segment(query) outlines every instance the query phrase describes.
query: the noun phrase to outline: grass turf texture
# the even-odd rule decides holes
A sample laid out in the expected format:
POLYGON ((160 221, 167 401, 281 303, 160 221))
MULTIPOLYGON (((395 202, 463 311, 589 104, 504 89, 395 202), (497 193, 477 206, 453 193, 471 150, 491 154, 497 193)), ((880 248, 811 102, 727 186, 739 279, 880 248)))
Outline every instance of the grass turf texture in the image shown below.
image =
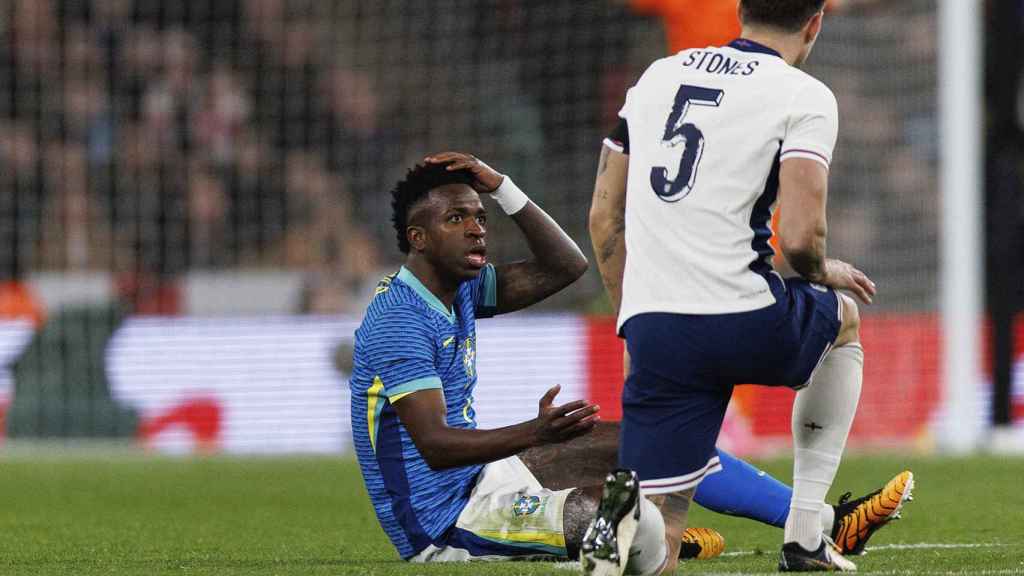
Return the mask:
MULTIPOLYGON (((0 574, 213 574, 508 575, 573 574, 568 568, 545 563, 504 563, 413 566, 400 561, 376 522, 353 461, 333 459, 171 459, 130 456, 90 459, 18 456, 0 459, 0 574)), ((878 487, 906 465, 915 470, 918 486, 903 519, 877 533, 870 545, 881 547, 856 560, 862 573, 941 574, 951 573, 1024 574, 1024 491, 1020 489, 1024 460, 987 458, 953 459, 871 458, 849 458, 840 472, 834 491, 852 490, 856 496, 878 487), (916 544, 974 544, 980 547, 893 549, 885 545, 916 544)), ((726 536, 728 557, 684 563, 678 574, 774 572, 782 532, 777 529, 696 509, 691 524, 715 527, 726 536)), ((777 461, 762 464, 779 478, 788 478, 789 462, 777 461)))

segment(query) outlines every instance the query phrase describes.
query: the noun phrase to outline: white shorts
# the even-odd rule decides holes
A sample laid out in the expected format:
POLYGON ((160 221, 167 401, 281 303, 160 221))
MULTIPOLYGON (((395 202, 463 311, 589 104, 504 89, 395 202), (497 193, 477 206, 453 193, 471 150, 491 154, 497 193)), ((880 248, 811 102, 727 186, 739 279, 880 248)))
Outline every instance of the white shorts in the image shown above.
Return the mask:
POLYGON ((447 543, 442 547, 431 545, 409 560, 413 562, 447 562, 477 560, 503 560, 567 556, 563 526, 563 512, 566 500, 572 489, 554 491, 543 488, 521 460, 515 456, 486 465, 482 470, 466 506, 459 516, 447 543))

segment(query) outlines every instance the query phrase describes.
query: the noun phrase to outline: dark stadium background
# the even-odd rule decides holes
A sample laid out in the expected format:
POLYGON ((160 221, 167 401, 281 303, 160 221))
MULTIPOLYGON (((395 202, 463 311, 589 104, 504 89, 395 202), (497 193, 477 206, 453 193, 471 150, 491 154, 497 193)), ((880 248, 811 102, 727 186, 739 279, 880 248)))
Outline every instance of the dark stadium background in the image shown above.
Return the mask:
MULTIPOLYGON (((590 253, 587 214, 601 140, 614 125, 624 92, 650 61, 666 53, 664 22, 619 0, 0 0, 0 364, 0 461, 15 467, 9 490, 40 487, 39 502, 57 502, 81 477, 101 477, 106 465, 137 479, 139 515, 124 521, 145 523, 148 476, 132 476, 135 464, 168 478, 190 474, 198 486, 219 475, 203 466, 247 466, 246 454, 327 457, 317 479, 343 473, 348 506, 365 506, 349 452, 347 373, 352 332, 377 280, 400 265, 387 192, 408 168, 432 151, 469 150, 512 178, 590 253), (165 454, 218 457, 162 460, 165 454)), ((971 467, 948 457, 941 433, 957 412, 979 436, 971 451, 1024 452, 1024 51, 1024 1, 972 1, 983 13, 983 154, 984 316, 966 330, 982 348, 982 366, 966 409, 946 395, 943 352, 942 209, 941 55, 959 47, 941 36, 938 0, 865 1, 832 11, 808 69, 832 87, 840 104, 841 130, 830 182, 830 252, 865 269, 880 286, 876 305, 863 309, 867 359, 865 392, 851 442, 855 454, 914 454, 921 466, 954 476, 971 467)), ((536 398, 552 383, 599 401, 614 418, 621 379, 620 347, 594 266, 581 281, 530 311, 481 324, 477 410, 482 425, 500 425, 531 417, 536 398)), ((726 446, 756 458, 786 453, 790 394, 751 390, 739 393, 722 439, 726 446)), ((527 253, 509 219, 491 218, 491 261, 514 259, 527 253)), ((62 515, 24 507, 0 516, 13 530, 62 515)), ((302 489, 256 464, 253 469, 281 481, 279 494, 302 489)), ((866 460, 852 473, 859 483, 879 461, 866 460)), ((995 466, 1011 467, 1020 461, 998 455, 995 466)), ((41 527, 32 542, 55 536, 41 527)), ((230 539, 234 526, 210 537, 230 539)), ((96 513, 83 504, 76 517, 96 513)))

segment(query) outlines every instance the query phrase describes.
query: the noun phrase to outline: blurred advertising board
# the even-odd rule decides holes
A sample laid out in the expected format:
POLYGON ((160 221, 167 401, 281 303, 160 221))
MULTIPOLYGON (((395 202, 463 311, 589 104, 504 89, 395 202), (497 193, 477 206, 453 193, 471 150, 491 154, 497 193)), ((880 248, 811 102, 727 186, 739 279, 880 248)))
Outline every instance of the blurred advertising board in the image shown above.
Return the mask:
MULTIPOLYGON (((255 317, 128 317, 114 325, 99 345, 82 346, 99 350, 99 375, 90 379, 75 371, 74 351, 44 348, 35 369, 25 370, 27 349, 40 345, 30 322, 0 322, 0 359, 8 368, 0 373, 0 394, 8 438, 86 437, 111 433, 101 420, 116 413, 125 422, 118 433, 150 449, 166 453, 221 452, 243 454, 344 453, 350 449, 348 373, 353 335, 359 321, 354 318, 299 316, 255 317), (57 386, 37 375, 56 367, 62 380, 57 386), (86 424, 64 422, 83 411, 86 424), (58 420, 34 423, 33 418, 58 420)), ((517 314, 478 323, 476 414, 482 427, 504 426, 535 417, 538 398, 553 384, 562 384, 559 402, 585 397, 600 403, 606 421, 620 417, 618 397, 622 383, 622 342, 614 334, 614 320, 581 316, 517 314)), ((865 384, 850 443, 854 447, 932 448, 932 431, 943 416, 940 376, 938 320, 934 315, 872 315, 863 320, 862 339, 866 351, 865 384)), ((788 447, 791 390, 738 386, 720 441, 722 446, 745 455, 765 454, 788 447)), ((1015 412, 1018 422, 1024 421, 1024 321, 1018 325, 1019 360, 1016 367, 1015 412)), ((984 426, 988 412, 987 395, 978 407, 978 426, 984 426)))

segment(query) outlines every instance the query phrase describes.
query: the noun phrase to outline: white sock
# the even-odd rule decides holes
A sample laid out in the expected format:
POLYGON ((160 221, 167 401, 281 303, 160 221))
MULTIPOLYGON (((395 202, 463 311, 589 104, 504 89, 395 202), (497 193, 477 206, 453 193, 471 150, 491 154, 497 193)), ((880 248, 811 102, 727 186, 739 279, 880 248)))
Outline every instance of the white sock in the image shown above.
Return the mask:
POLYGON ((830 534, 836 520, 835 515, 835 509, 829 504, 825 503, 821 508, 821 531, 826 534, 830 534))
POLYGON ((794 441, 794 466, 793 493, 789 515, 785 528, 784 542, 797 542, 807 550, 815 550, 820 546, 822 529, 822 510, 825 498, 839 465, 860 396, 863 371, 863 349, 855 343, 836 348, 829 352, 814 375, 809 386, 797 393, 792 412, 792 430, 794 441))
POLYGON ((639 524, 630 549, 630 556, 626 569, 626 573, 631 575, 650 576, 659 574, 666 560, 667 550, 664 521, 660 511, 652 502, 641 495, 639 524))

